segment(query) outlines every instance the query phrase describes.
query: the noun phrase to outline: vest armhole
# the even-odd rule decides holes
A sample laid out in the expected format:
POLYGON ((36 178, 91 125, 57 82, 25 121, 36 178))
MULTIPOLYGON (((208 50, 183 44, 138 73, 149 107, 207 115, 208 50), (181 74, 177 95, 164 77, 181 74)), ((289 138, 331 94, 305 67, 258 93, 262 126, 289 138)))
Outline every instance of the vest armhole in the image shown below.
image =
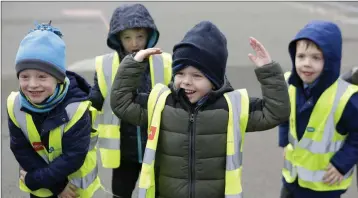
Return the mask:
POLYGON ((8 114, 13 123, 19 128, 20 128, 19 124, 16 119, 15 116, 14 112, 15 100, 19 93, 20 92, 11 92, 7 99, 7 108, 8 114))
POLYGON ((341 118, 341 117, 346 106, 348 102, 352 96, 353 94, 358 93, 358 86, 354 85, 349 85, 347 89, 344 93, 340 100, 339 101, 338 105, 335 112, 334 113, 334 118, 335 124, 337 124, 341 118))
MULTIPOLYGON (((69 117, 69 121, 66 125, 64 129, 64 133, 66 132, 81 119, 84 114, 88 109, 89 111, 90 105, 90 101, 83 101, 82 103, 81 101, 77 108, 75 112, 72 117, 69 117)), ((66 110, 67 112, 67 108, 66 106, 66 110)), ((91 122, 92 124, 92 120, 93 120, 92 118, 91 122)))

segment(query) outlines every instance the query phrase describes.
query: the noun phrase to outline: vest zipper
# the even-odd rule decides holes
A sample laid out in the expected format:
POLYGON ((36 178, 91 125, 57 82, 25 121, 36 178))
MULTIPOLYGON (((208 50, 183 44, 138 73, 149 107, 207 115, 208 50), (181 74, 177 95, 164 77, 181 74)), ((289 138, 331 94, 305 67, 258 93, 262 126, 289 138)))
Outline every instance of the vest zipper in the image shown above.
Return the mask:
POLYGON ((189 179, 189 198, 194 198, 195 182, 194 183, 195 177, 195 136, 194 123, 195 119, 194 117, 194 113, 191 113, 190 115, 189 122, 190 120, 189 127, 189 133, 190 131, 189 138, 189 179))

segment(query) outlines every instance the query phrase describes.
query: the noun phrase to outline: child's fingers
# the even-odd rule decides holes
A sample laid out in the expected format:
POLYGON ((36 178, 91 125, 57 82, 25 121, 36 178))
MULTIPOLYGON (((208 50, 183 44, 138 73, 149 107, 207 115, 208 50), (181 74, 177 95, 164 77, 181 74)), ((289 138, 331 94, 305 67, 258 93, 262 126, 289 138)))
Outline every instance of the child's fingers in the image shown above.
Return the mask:
POLYGON ((256 61, 256 58, 253 54, 249 53, 248 56, 251 61, 256 64, 255 59, 256 61))

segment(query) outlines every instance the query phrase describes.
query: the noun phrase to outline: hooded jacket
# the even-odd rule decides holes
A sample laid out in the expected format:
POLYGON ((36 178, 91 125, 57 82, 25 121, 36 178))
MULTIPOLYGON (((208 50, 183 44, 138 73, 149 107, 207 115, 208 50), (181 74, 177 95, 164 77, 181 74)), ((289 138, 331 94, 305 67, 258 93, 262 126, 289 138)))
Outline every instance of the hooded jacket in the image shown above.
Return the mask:
MULTIPOLYGON (((342 38, 340 30, 338 26, 330 22, 322 21, 312 21, 303 28, 289 44, 289 51, 293 65, 292 71, 288 83, 293 85, 297 88, 296 109, 296 129, 298 141, 302 138, 315 104, 323 92, 333 84, 338 79, 340 75, 342 52, 342 38), (324 59, 324 67, 321 74, 310 89, 308 97, 304 95, 303 83, 296 71, 295 61, 296 49, 296 42, 302 39, 307 39, 313 41, 322 51, 324 59)), ((355 121, 358 116, 358 94, 354 94, 347 103, 340 120, 336 126, 336 130, 343 135, 348 134, 347 138, 343 146, 332 158, 330 162, 343 175, 347 173, 358 161, 358 122, 355 121)), ((337 197, 346 191, 318 192, 299 187, 297 181, 291 184, 287 183, 283 178, 284 185, 294 192, 295 196, 311 198, 324 198, 337 197)), ((287 122, 279 126, 279 145, 284 148, 288 143, 289 124, 287 122)))
MULTIPOLYGON (((120 61, 127 55, 120 41, 117 37, 117 34, 122 31, 133 28, 147 28, 149 33, 147 48, 155 46, 159 38, 159 32, 148 10, 141 4, 124 4, 114 10, 110 23, 110 28, 107 40, 107 46, 118 53, 120 61)), ((147 129, 145 125, 139 128, 136 126, 124 121, 121 121, 121 151, 122 159, 127 160, 140 162, 141 164, 147 137, 147 129)), ((95 73, 94 80, 94 85, 91 91, 90 99, 91 97, 92 106, 101 111, 104 101, 104 99, 100 91, 97 78, 97 73, 95 73)), ((140 85, 136 91, 136 93, 149 93, 151 89, 151 81, 149 67, 149 62, 147 62, 147 67, 146 71, 142 76, 140 85)))
MULTIPOLYGON (((87 154, 90 142, 90 134, 92 130, 92 126, 90 113, 87 111, 78 122, 69 129, 62 137, 62 154, 52 162, 48 164, 37 154, 30 143, 26 138, 21 129, 16 126, 8 115, 8 125, 10 133, 10 147, 16 159, 20 165, 27 173, 25 180, 27 187, 32 190, 36 190, 42 188, 50 189, 56 195, 60 194, 68 183, 67 176, 76 171, 83 165, 85 158, 87 154)), ((31 115, 37 130, 40 134, 41 140, 46 149, 48 150, 49 134, 50 131, 68 122, 69 120, 65 108, 69 104, 76 102, 89 100, 88 96, 90 91, 90 86, 82 77, 73 72, 67 71, 66 74, 70 81, 70 86, 64 100, 52 110, 47 113, 34 113, 23 107, 22 106, 21 110, 31 115)))

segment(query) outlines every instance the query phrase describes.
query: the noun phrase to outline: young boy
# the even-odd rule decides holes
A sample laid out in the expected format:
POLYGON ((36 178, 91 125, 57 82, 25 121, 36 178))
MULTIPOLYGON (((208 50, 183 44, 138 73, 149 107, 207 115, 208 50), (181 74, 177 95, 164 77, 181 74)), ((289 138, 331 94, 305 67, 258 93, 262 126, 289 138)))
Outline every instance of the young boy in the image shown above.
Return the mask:
POLYGON ((340 72, 342 52, 342 38, 340 29, 336 24, 325 21, 312 21, 299 31, 295 38, 289 45, 289 50, 293 64, 292 73, 288 79, 291 108, 291 113, 289 121, 279 127, 279 138, 280 146, 285 148, 285 158, 283 172, 283 187, 281 193, 281 198, 338 198, 345 192, 352 182, 353 167, 358 162, 358 123, 356 119, 358 115, 358 87, 350 84, 339 78, 340 72))
MULTIPOLYGON (((110 94, 112 83, 118 67, 120 63, 126 55, 146 48, 155 46, 159 38, 159 32, 148 10, 141 4, 124 4, 117 8, 112 15, 108 37, 107 44, 114 52, 106 55, 96 57, 96 71, 94 79, 94 85, 91 91, 91 97, 92 105, 101 112, 97 117, 96 123, 98 123, 99 141, 98 147, 99 147, 103 167, 113 169, 112 180, 112 191, 114 195, 126 198, 131 198, 140 171, 145 145, 147 139, 146 126, 136 126, 124 121, 118 119, 112 112, 110 105, 110 94)), ((146 62, 146 71, 141 77, 140 85, 136 91, 137 94, 149 93, 152 87, 156 83, 161 83, 168 84, 171 78, 171 55, 163 53, 163 55, 155 59, 152 58, 146 62)))
POLYGON ((92 129, 92 115, 89 109, 91 104, 88 97, 90 90, 89 84, 80 76, 70 71, 66 71, 65 60, 65 44, 60 31, 50 25, 43 24, 38 26, 28 34, 21 42, 15 59, 17 76, 19 80, 20 88, 18 92, 12 92, 7 99, 8 123, 10 135, 10 146, 13 153, 20 166, 20 177, 19 186, 22 191, 30 193, 30 197, 34 198, 39 197, 73 197, 90 198, 101 185, 97 174, 96 151, 95 146, 98 133, 92 129))
POLYGON ((173 81, 169 87, 162 85, 157 85, 149 96, 139 95, 141 101, 148 101, 148 112, 146 102, 140 105, 132 102, 140 80, 139 76, 145 71, 145 58, 151 55, 161 53, 159 49, 154 48, 140 51, 134 55, 129 55, 124 59, 116 76, 111 94, 111 105, 114 113, 122 119, 135 124, 149 124, 149 132, 139 185, 139 197, 154 197, 154 183, 157 187, 156 197, 180 198, 185 197, 205 197, 216 198, 233 195, 241 197, 241 171, 242 147, 245 131, 258 131, 270 129, 287 120, 290 111, 288 94, 281 68, 278 63, 271 61, 270 55, 258 41, 251 37, 250 43, 258 56, 248 55, 257 67, 255 71, 258 79, 261 84, 264 99, 252 98, 248 97, 246 90, 233 91, 225 79, 226 66, 228 55, 226 38, 215 25, 204 20, 187 32, 183 40, 173 48, 173 81), (154 159, 156 159, 155 180, 153 167, 154 159), (156 96, 158 92, 162 92, 158 100, 156 96), (154 141, 159 141, 153 146, 154 141), (155 158, 155 149, 157 153, 155 158))

